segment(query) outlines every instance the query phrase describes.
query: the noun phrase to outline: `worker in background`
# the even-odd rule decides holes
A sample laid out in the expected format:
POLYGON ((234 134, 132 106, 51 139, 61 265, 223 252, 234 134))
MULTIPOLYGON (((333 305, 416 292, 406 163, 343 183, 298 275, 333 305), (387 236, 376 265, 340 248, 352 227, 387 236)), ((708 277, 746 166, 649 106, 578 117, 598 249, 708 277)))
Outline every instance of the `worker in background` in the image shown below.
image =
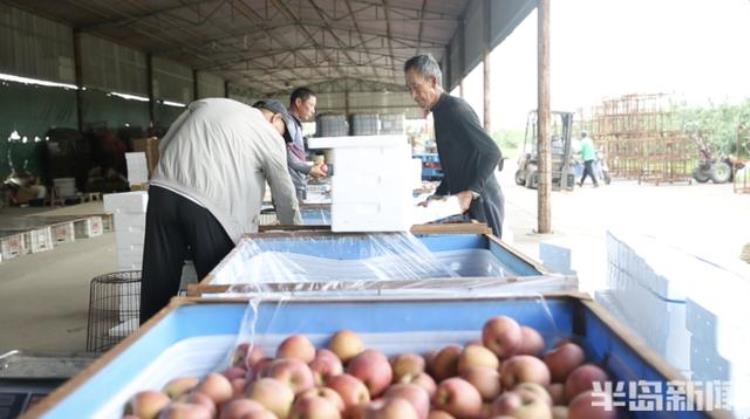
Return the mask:
POLYGON ((450 96, 442 90, 442 73, 437 62, 430 54, 414 56, 406 62, 404 67, 406 82, 412 97, 419 106, 427 112, 433 112, 436 143, 444 177, 431 199, 448 195, 456 195, 462 208, 470 218, 486 223, 497 237, 502 237, 502 225, 504 214, 504 198, 499 184, 495 176, 495 169, 501 161, 502 155, 497 145, 484 131, 476 114, 468 103, 462 99, 450 96))
POLYGON ((595 187, 598 187, 598 181, 594 171, 593 165, 596 158, 596 151, 592 139, 588 135, 587 131, 580 132, 582 137, 581 142, 581 155, 584 162, 584 168, 582 177, 579 185, 581 188, 588 175, 590 176, 593 182, 595 187))
POLYGON ((290 97, 289 113, 290 117, 287 124, 291 140, 287 145, 288 154, 287 159, 289 170, 296 192, 298 200, 301 204, 306 199, 307 185, 307 176, 309 175, 315 178, 321 178, 326 176, 326 165, 314 165, 306 161, 306 154, 302 123, 312 118, 315 112, 316 102, 316 97, 311 89, 305 87, 301 87, 294 90, 290 97))
POLYGON ((189 249, 199 278, 203 278, 233 247, 243 234, 256 232, 266 181, 270 185, 279 219, 286 224, 302 224, 297 201, 287 167, 284 136, 288 136, 285 120, 289 117, 286 108, 276 100, 260 101, 255 108, 230 99, 213 98, 194 101, 172 125, 160 144, 160 159, 150 183, 146 223, 141 292, 141 324, 147 320, 167 304, 179 291, 183 262, 189 249))

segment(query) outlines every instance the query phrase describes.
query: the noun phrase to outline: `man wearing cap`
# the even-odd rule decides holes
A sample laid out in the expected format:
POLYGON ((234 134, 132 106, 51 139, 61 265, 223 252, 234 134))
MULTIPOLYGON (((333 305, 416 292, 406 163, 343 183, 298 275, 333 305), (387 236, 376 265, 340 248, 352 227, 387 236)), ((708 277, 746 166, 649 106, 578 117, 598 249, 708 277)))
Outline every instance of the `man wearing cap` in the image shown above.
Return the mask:
POLYGON ((287 168, 285 143, 287 110, 280 102, 273 100, 260 101, 255 108, 230 99, 210 98, 192 102, 172 125, 159 144, 160 159, 150 183, 143 260, 141 294, 141 323, 146 321, 168 303, 179 290, 183 262, 186 256, 192 257, 199 278, 203 278, 229 252, 244 233, 256 232, 266 181, 270 185, 279 219, 284 224, 302 224, 297 199, 287 168))

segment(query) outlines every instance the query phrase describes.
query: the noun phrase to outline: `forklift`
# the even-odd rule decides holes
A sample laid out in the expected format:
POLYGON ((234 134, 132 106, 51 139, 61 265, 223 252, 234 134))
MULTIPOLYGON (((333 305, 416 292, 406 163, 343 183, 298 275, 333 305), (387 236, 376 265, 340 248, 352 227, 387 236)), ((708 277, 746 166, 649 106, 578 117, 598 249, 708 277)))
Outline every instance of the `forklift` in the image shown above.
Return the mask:
MULTIPOLYGON (((573 190, 575 186, 575 177, 572 147, 572 136, 573 112, 552 111, 550 125, 551 137, 551 162, 552 186, 554 190, 573 190)), ((539 180, 537 142, 537 123, 538 119, 536 111, 531 111, 528 116, 523 148, 519 157, 517 170, 515 174, 515 181, 518 185, 533 189, 538 187, 539 180)))

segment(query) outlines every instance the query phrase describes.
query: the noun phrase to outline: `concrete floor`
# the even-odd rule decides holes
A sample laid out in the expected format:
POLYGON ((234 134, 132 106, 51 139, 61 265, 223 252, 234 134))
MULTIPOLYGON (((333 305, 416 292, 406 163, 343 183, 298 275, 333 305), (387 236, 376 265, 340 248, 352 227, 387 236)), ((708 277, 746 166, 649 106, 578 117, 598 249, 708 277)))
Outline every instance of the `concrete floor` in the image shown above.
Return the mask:
MULTIPOLYGON (((665 243, 679 247, 747 273, 750 279, 750 266, 738 260, 742 245, 750 242, 750 194, 742 195, 734 194, 730 185, 676 185, 658 186, 638 185, 634 182, 618 182, 595 189, 590 184, 573 192, 554 192, 552 200, 554 234, 542 235, 533 233, 536 223, 536 191, 516 186, 512 181, 513 164, 506 164, 506 169, 500 176, 505 193, 508 223, 513 233, 513 246, 533 257, 538 257, 538 243, 546 241, 573 249, 573 266, 578 272, 582 288, 591 291, 601 288, 606 282, 605 232, 610 228, 657 237, 665 243)), ((0 350, 19 349, 35 351, 72 352, 85 350, 89 286, 92 277, 116 270, 114 233, 105 233, 103 237, 82 240, 60 246, 51 251, 0 262, 0 350)), ((0 216, 17 216, 33 210, 2 209, 0 216)))

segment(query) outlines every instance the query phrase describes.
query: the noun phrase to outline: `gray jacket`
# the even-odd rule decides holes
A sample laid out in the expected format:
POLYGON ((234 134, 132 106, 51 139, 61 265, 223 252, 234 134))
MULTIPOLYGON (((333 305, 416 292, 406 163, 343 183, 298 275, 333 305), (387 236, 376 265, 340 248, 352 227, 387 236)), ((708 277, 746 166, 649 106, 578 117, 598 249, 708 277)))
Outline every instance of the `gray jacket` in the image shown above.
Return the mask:
POLYGON ((159 144, 160 160, 150 183, 173 191, 208 209, 218 220, 232 240, 237 242, 243 233, 257 232, 259 217, 266 181, 270 185, 278 216, 282 224, 301 224, 301 219, 293 186, 287 169, 287 152, 282 138, 271 124, 267 122, 259 110, 230 99, 211 98, 196 101, 190 104, 187 109, 172 125, 159 144))
MULTIPOLYGON (((306 197, 307 183, 307 177, 312 167, 302 158, 290 150, 287 152, 287 161, 289 172, 297 194, 298 199, 303 199, 306 197)), ((287 123, 288 130, 293 143, 288 145, 288 147, 294 146, 304 154, 304 142, 301 122, 291 114, 290 119, 287 123)))

